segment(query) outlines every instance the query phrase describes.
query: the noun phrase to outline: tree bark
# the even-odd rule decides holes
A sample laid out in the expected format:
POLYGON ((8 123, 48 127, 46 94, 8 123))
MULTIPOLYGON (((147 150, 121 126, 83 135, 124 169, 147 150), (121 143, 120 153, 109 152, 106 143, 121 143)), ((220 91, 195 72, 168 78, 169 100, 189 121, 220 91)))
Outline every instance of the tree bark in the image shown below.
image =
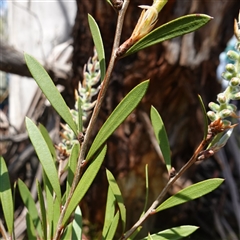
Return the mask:
MULTIPOLYGON (((173 0, 168 2, 159 16, 158 25, 187 14, 194 13, 205 13, 215 18, 203 28, 193 33, 173 39, 141 51, 118 62, 113 73, 105 104, 102 109, 96 131, 120 101, 132 88, 145 79, 150 79, 150 86, 147 94, 140 105, 115 132, 108 142, 108 154, 104 165, 114 173, 122 190, 128 214, 127 224, 129 228, 141 214, 145 196, 145 164, 149 164, 150 189, 149 204, 153 201, 166 183, 166 170, 154 148, 148 131, 149 123, 144 120, 144 116, 149 114, 150 105, 155 106, 161 115, 168 133, 172 154, 172 165, 178 170, 190 157, 203 136, 203 116, 197 94, 201 95, 205 104, 216 99, 217 94, 221 88, 216 79, 216 69, 219 63, 219 54, 224 50, 226 43, 233 34, 233 19, 237 17, 239 4, 239 0, 227 1, 206 1, 173 0)), ((74 44, 73 65, 73 85, 77 86, 77 81, 82 78, 82 69, 87 60, 92 54, 93 45, 87 21, 87 13, 91 14, 99 25, 103 39, 107 60, 109 60, 116 22, 116 14, 106 1, 85 1, 77 0, 78 10, 75 25, 73 31, 74 44)), ((83 206, 83 210, 92 222, 101 224, 104 214, 104 204, 107 186, 103 170, 96 180, 83 206), (101 189, 105 185, 105 192, 101 189)), ((151 5, 152 1, 131 0, 124 24, 122 38, 123 42, 131 35, 141 11, 137 6, 142 4, 151 5)), ((146 224, 147 231, 154 227, 154 218, 146 224)), ((190 173, 184 177, 188 180, 191 176, 190 173)))

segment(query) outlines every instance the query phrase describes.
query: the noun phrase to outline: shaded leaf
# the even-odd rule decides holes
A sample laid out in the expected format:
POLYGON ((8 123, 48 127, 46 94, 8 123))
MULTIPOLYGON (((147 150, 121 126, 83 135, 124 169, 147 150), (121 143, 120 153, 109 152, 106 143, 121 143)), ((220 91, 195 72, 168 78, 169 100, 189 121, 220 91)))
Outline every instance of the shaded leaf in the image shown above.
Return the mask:
POLYGON ((112 220, 112 222, 106 237, 105 239, 107 240, 114 239, 114 235, 115 235, 119 220, 119 212, 118 210, 116 214, 112 220))
POLYGON ((66 227, 61 239, 71 239, 72 233, 72 221, 71 223, 66 226, 68 227, 66 227))
POLYGON ((205 107, 202 99, 200 95, 198 95, 198 96, 201 106, 203 113, 204 130, 204 139, 206 139, 208 131, 208 119, 205 107))
MULTIPOLYGON (((176 240, 181 239, 188 236, 198 229, 198 227, 189 225, 185 225, 185 226, 176 227, 162 231, 158 233, 150 235, 152 237, 149 239, 158 240, 176 240)), ((148 240, 149 238, 149 236, 142 239, 143 240, 148 240)))
POLYGON ((46 213, 46 209, 44 201, 43 192, 41 188, 40 184, 37 180, 37 184, 38 200, 39 200, 41 216, 42 222, 43 239, 47 240, 47 226, 46 213))
POLYGON ((0 202, 2 206, 3 213, 8 230, 9 234, 11 235, 13 232, 14 211, 13 203, 13 199, 10 181, 8 171, 4 158, 1 155, 0 158, 0 202))
POLYGON ((146 164, 145 169, 146 188, 145 201, 144 207, 142 215, 144 215, 147 208, 148 200, 149 192, 149 188, 148 173, 148 164, 146 164))
POLYGON ((33 199, 29 190, 25 184, 21 179, 18 179, 18 188, 23 202, 28 211, 29 214, 32 220, 33 224, 37 231, 41 239, 43 238, 43 234, 41 226, 41 222, 39 217, 37 208, 35 203, 33 199))
POLYGON ((36 231, 32 220, 29 213, 28 214, 27 212, 26 217, 27 233, 28 239, 35 240, 35 239, 37 240, 36 232, 34 231, 36 231))
POLYGON ((72 240, 81 240, 82 238, 82 215, 81 210, 78 205, 77 207, 74 214, 74 218, 72 226, 72 240))
POLYGON ((162 121, 161 117, 156 109, 152 106, 151 107, 150 116, 154 132, 159 145, 168 171, 171 169, 171 155, 170 148, 166 131, 164 125, 163 121, 162 121))
POLYGON ((84 196, 87 191, 91 185, 96 175, 100 168, 105 156, 107 147, 105 145, 99 152, 95 159, 93 161, 89 166, 83 175, 76 188, 72 197, 70 201, 63 219, 62 224, 65 225, 68 219, 79 203, 84 196))
POLYGON ((149 82, 148 80, 143 82, 138 85, 126 95, 124 99, 121 101, 108 118, 102 126, 94 140, 88 153, 86 159, 87 160, 91 159, 96 152, 105 142, 108 138, 116 129, 127 117, 136 107, 141 100, 145 94, 148 87, 149 82))
POLYGON ((213 18, 209 16, 204 14, 188 14, 190 15, 183 16, 174 20, 171 21, 159 27, 152 31, 136 43, 129 49, 128 50, 124 56, 130 55, 143 49, 161 42, 189 33, 194 31, 205 25, 207 23, 213 18))
POLYGON ((88 21, 90 28, 94 43, 97 52, 100 65, 101 75, 101 81, 103 81, 105 75, 106 69, 105 59, 105 55, 102 38, 101 35, 99 28, 96 22, 93 17, 89 14, 88 15, 88 21))
POLYGON ((167 209, 180 204, 187 202, 200 197, 212 191, 218 187, 224 180, 225 179, 216 178, 212 178, 214 179, 209 179, 192 185, 180 191, 176 194, 172 196, 163 202, 156 210, 156 212, 163 211, 161 210, 167 209))
POLYGON ((68 173, 67 180, 66 185, 67 183, 66 190, 66 198, 68 197, 72 183, 74 178, 74 174, 77 166, 77 162, 79 154, 80 148, 79 144, 74 144, 72 148, 70 156, 68 162, 68 173))
POLYGON ((33 57, 25 53, 24 55, 26 63, 33 77, 44 94, 54 108, 69 126, 72 129, 76 136, 77 136, 77 127, 73 119, 69 109, 65 102, 63 98, 55 86, 52 80, 48 74, 38 61, 33 57))
POLYGON ((123 199, 121 192, 115 179, 111 172, 107 169, 106 170, 106 171, 108 182, 113 194, 114 194, 116 200, 118 205, 122 222, 123 228, 123 232, 125 231, 126 219, 126 210, 123 199))
POLYGON ((107 233, 114 217, 115 209, 115 204, 116 200, 114 195, 110 187, 110 185, 108 188, 107 199, 105 213, 104 224, 102 234, 102 239, 106 239, 107 233))
POLYGON ((41 133, 37 127, 30 119, 26 117, 26 127, 31 141, 34 147, 39 159, 46 174, 56 194, 58 201, 61 202, 61 193, 60 186, 58 178, 57 170, 50 151, 48 146, 41 133))

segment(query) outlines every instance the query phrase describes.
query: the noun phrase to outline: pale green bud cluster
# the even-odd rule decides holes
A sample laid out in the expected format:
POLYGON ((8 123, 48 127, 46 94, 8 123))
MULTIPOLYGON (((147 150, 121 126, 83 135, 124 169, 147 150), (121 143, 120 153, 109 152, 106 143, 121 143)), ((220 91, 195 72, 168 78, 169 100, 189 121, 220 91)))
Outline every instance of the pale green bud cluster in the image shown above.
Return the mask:
MULTIPOLYGON (((82 117, 83 126, 86 121, 95 105, 94 97, 97 95, 100 89, 99 87, 100 77, 100 67, 98 59, 97 53, 94 48, 94 56, 88 60, 87 64, 84 66, 83 73, 84 78, 82 82, 83 83, 79 82, 78 90, 76 91, 75 98, 76 98, 75 105, 75 109, 71 109, 70 111, 75 122, 78 126, 79 113, 82 117), (80 109, 78 109, 80 105, 80 109)), ((57 148, 63 155, 68 156, 74 143, 78 143, 77 137, 69 126, 66 124, 61 127, 63 127, 63 131, 61 134, 62 141, 58 144, 57 148)), ((84 131, 84 129, 79 129, 79 131, 84 131)))
POLYGON ((223 72, 222 77, 223 79, 229 81, 228 86, 225 90, 225 91, 219 94, 218 93, 217 100, 218 103, 210 102, 209 104, 209 108, 213 111, 209 111, 207 114, 210 120, 214 121, 218 119, 222 119, 224 124, 226 126, 232 125, 231 124, 231 122, 223 119, 224 119, 231 116, 236 116, 237 107, 233 104, 229 104, 230 100, 240 100, 240 40, 236 45, 236 50, 234 51, 232 50, 228 51, 227 56, 233 61, 233 65, 232 63, 227 64, 225 67, 225 72, 223 72))

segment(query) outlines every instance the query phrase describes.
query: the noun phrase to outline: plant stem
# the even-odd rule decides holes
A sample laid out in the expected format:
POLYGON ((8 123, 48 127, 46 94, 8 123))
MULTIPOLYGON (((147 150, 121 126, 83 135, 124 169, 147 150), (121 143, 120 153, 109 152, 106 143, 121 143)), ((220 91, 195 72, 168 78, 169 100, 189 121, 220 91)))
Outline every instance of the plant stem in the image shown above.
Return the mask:
POLYGON ((125 14, 130 1, 131 0, 124 0, 122 7, 122 9, 118 12, 118 16, 116 29, 114 41, 111 56, 107 70, 99 93, 98 96, 94 110, 91 118, 84 138, 84 142, 82 144, 80 154, 78 160, 77 167, 70 192, 65 204, 63 207, 61 214, 58 221, 57 230, 53 240, 55 240, 59 239, 61 234, 62 228, 62 221, 67 208, 72 197, 75 189, 80 179, 81 173, 81 168, 82 164, 85 159, 86 154, 89 141, 95 124, 103 102, 107 90, 109 85, 110 79, 115 63, 117 59, 116 52, 119 46, 125 14))
POLYGON ((174 177, 169 180, 167 184, 161 192, 157 198, 146 212, 134 225, 131 229, 122 236, 121 240, 125 240, 134 233, 139 226, 141 226, 144 221, 151 215, 155 213, 155 211, 156 207, 160 204, 163 198, 168 191, 180 176, 196 161, 198 156, 201 151, 205 148, 206 144, 209 140, 204 139, 199 145, 197 149, 195 151, 193 155, 190 159, 179 171, 174 177))

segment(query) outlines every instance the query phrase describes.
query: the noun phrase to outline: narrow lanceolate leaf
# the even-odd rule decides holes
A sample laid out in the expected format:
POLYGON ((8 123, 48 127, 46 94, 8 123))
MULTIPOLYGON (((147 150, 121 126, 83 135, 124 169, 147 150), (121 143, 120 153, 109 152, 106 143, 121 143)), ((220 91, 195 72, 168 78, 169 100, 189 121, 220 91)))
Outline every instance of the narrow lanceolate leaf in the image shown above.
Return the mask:
POLYGON ((93 17, 89 14, 88 15, 88 21, 90 28, 96 50, 98 55, 100 65, 101 77, 102 82, 103 80, 105 75, 106 69, 105 59, 105 55, 102 38, 101 35, 99 28, 96 22, 93 17))
POLYGON ((102 239, 106 239, 107 233, 114 217, 115 209, 115 204, 116 200, 114 195, 110 187, 110 186, 108 187, 107 200, 105 213, 104 224, 102 234, 102 239))
POLYGON ((13 232, 13 224, 14 216, 13 218, 14 213, 13 204, 13 198, 11 188, 8 171, 4 158, 1 155, 0 157, 0 202, 2 206, 3 213, 8 230, 8 233, 11 235, 13 232))
POLYGON ((58 113, 70 127, 77 136, 77 127, 73 119, 69 109, 61 95, 55 86, 52 80, 48 74, 38 61, 33 57, 25 53, 25 55, 24 53, 26 63, 33 77, 44 94, 54 108, 58 113))
POLYGON ((72 240, 81 240, 82 238, 82 215, 81 210, 78 205, 75 211, 74 216, 74 218, 72 228, 72 240))
POLYGON ((165 163, 168 170, 168 172, 171 168, 171 159, 170 148, 166 131, 164 125, 164 124, 159 114, 156 109, 152 106, 151 107, 151 113, 150 111, 151 120, 153 128, 155 135, 160 147, 162 154, 164 158, 165 163))
POLYGON ((112 218, 112 222, 106 237, 105 240, 107 240, 114 239, 114 235, 115 235, 119 220, 119 211, 117 211, 117 212, 113 219, 112 218))
POLYGON ((58 178, 57 169, 56 170, 55 164, 53 160, 52 155, 47 144, 42 135, 40 131, 34 123, 28 118, 26 118, 26 127, 31 141, 34 147, 39 159, 46 174, 56 194, 58 201, 61 202, 61 193, 60 186, 58 178))
POLYGON ((72 221, 70 224, 69 223, 67 227, 66 227, 61 239, 73 239, 71 238, 72 234, 72 221))
POLYGON ((208 130, 208 119, 205 107, 202 99, 200 95, 198 95, 199 101, 200 101, 203 114, 204 129, 204 139, 206 139, 208 130))
MULTIPOLYGON (((185 225, 185 226, 176 227, 162 231, 158 233, 150 235, 152 237, 149 239, 158 240, 176 240, 181 239, 188 236, 198 229, 198 227, 189 225, 185 225)), ((148 240, 149 238, 149 236, 142 239, 140 240, 148 240)))
POLYGON ((83 175, 76 188, 72 197, 70 201, 67 209, 63 219, 62 224, 65 225, 68 219, 77 206, 84 196, 87 191, 91 185, 95 177, 101 166, 105 156, 107 147, 105 146, 104 146, 90 165, 89 166, 83 175))
POLYGON ((56 161, 57 159, 56 152, 52 141, 50 137, 46 128, 41 124, 39 124, 39 129, 46 142, 53 157, 53 160, 56 161))
POLYGON ((218 187, 224 180, 224 179, 217 178, 213 178, 213 179, 206 180, 192 185, 180 191, 176 194, 172 196, 163 202, 156 210, 156 212, 162 211, 162 210, 170 208, 174 206, 179 205, 183 203, 187 202, 200 197, 212 191, 218 187))
POLYGON ((114 195, 118 205, 121 217, 123 228, 123 232, 125 231, 126 219, 126 210, 123 199, 121 192, 115 179, 111 172, 107 169, 106 168, 106 172, 109 185, 114 195))
POLYGON ((25 184, 22 180, 18 179, 18 186, 21 197, 24 204, 27 209, 29 214, 36 229, 40 238, 43 239, 43 234, 41 226, 41 222, 39 217, 37 208, 35 203, 33 199, 29 190, 25 184))
POLYGON ((136 43, 128 50, 124 56, 130 55, 143 49, 161 42, 189 33, 194 31, 205 25, 207 23, 213 18, 209 16, 204 14, 191 14, 176 19, 165 24, 159 27, 152 31, 143 38, 136 43))
POLYGON ((145 94, 148 87, 149 82, 148 80, 143 82, 138 85, 125 96, 125 97, 118 105, 102 126, 94 140, 88 153, 86 159, 87 160, 91 159, 96 152, 99 148, 99 147, 103 145, 108 138, 116 129, 127 117, 136 107, 139 103, 145 94))
POLYGON ((44 201, 43 192, 41 188, 40 184, 37 180, 37 184, 38 200, 39 200, 41 216, 42 222, 43 239, 46 240, 47 240, 47 228, 46 211, 46 207, 44 201))
POLYGON ((33 222, 29 213, 26 214, 26 219, 27 231, 28 239, 35 240, 37 240, 36 232, 34 231, 36 231, 34 226, 33 222))
POLYGON ((73 180, 75 171, 77 166, 77 162, 79 154, 80 149, 79 144, 74 144, 72 148, 70 156, 68 162, 68 172, 66 185, 66 198, 68 197, 73 180))
POLYGON ((144 207, 142 215, 144 215, 146 211, 148 202, 149 191, 149 187, 148 174, 148 164, 146 164, 145 169, 146 188, 145 201, 144 207))

